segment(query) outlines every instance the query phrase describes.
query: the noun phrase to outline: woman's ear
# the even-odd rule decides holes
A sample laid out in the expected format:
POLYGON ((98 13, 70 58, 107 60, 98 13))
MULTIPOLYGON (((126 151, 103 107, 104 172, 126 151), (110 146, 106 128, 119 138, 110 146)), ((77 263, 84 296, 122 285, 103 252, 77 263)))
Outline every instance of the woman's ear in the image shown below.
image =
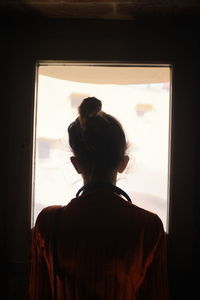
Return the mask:
POLYGON ((73 157, 70 157, 70 160, 71 162, 78 174, 81 174, 82 172, 81 167, 80 169, 80 165, 77 158, 75 156, 71 156, 73 157))
POLYGON ((129 161, 129 156, 128 155, 124 155, 119 164, 117 171, 120 173, 122 173, 126 168, 129 161))

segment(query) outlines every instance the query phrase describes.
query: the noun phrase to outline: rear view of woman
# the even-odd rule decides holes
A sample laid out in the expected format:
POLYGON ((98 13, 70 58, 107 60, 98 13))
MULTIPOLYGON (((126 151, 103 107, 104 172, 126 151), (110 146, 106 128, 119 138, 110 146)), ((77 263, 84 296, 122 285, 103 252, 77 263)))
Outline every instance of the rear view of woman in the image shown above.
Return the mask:
POLYGON ((30 283, 30 300, 112 300, 164 300, 168 299, 166 264, 166 252, 165 235, 162 223, 158 216, 134 205, 128 195, 116 186, 117 174, 124 171, 129 160, 126 151, 127 145, 125 135, 121 125, 114 117, 105 113, 101 110, 101 101, 92 97, 84 99, 79 108, 79 117, 68 127, 69 141, 73 154, 71 161, 76 170, 83 177, 83 186, 77 193, 76 197, 66 206, 51 206, 44 209, 39 215, 33 232, 30 283))

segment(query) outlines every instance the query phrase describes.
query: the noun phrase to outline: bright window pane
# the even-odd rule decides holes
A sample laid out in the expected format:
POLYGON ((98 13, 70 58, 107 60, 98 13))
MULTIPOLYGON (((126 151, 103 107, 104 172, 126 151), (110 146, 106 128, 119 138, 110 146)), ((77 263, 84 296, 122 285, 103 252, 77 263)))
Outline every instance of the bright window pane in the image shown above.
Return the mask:
POLYGON ((83 98, 93 95, 102 101, 103 110, 117 118, 122 124, 128 139, 129 145, 128 153, 130 157, 130 162, 126 171, 118 177, 117 185, 128 193, 134 204, 156 213, 160 216, 166 230, 167 222, 169 164, 170 108, 170 67, 164 66, 147 66, 138 67, 130 65, 103 65, 40 65, 38 69, 38 83, 36 113, 35 144, 33 182, 33 224, 40 210, 47 206, 57 204, 65 205, 74 197, 77 191, 82 185, 82 179, 75 171, 70 162, 71 151, 68 145, 67 127, 77 116, 77 109, 83 98))

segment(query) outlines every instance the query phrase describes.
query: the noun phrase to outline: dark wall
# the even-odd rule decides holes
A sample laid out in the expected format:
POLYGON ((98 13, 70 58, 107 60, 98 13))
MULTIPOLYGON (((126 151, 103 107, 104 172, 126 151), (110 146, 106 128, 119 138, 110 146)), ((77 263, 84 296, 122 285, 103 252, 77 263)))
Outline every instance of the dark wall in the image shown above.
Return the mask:
POLYGON ((199 255, 200 211, 198 188, 198 180, 199 160, 197 146, 199 135, 197 128, 199 88, 199 21, 189 17, 176 19, 172 18, 128 21, 78 20, 55 20, 19 17, 11 18, 1 16, 1 48, 2 118, 2 148, 3 152, 2 177, 4 197, 1 205, 2 213, 2 256, 6 264, 8 284, 7 299, 26 299, 27 291, 27 273, 28 251, 31 205, 32 146, 35 78, 35 63, 40 60, 89 61, 114 61, 138 63, 164 63, 171 64, 173 68, 172 89, 173 104, 172 109, 171 185, 170 190, 170 229, 168 237, 169 259, 169 276, 173 299, 192 299, 191 295, 197 285, 197 264, 199 255))

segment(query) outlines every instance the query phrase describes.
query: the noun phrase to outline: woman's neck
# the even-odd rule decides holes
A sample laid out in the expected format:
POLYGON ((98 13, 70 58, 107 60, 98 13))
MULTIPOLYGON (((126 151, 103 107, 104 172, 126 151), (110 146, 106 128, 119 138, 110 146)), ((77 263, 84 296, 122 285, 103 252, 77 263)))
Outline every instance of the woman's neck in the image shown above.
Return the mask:
POLYGON ((89 176, 83 175, 83 179, 84 185, 93 184, 101 183, 108 184, 116 185, 117 173, 118 172, 112 172, 114 173, 104 176, 89 176))

